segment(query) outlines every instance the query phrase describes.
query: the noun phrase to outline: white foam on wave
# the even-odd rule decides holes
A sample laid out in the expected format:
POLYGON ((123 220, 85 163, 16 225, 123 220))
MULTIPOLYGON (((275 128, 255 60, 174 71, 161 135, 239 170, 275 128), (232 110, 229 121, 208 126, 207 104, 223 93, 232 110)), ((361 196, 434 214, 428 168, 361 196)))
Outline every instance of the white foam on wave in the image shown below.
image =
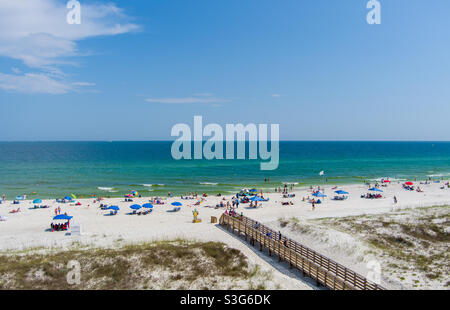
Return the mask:
POLYGON ((142 186, 147 187, 151 187, 154 185, 152 184, 140 184, 142 186))
POLYGON ((218 183, 206 182, 201 182, 198 184, 205 185, 211 185, 215 186, 219 184, 218 183))
POLYGON ((115 189, 110 187, 97 187, 98 190, 110 192, 117 192, 119 191, 115 189))

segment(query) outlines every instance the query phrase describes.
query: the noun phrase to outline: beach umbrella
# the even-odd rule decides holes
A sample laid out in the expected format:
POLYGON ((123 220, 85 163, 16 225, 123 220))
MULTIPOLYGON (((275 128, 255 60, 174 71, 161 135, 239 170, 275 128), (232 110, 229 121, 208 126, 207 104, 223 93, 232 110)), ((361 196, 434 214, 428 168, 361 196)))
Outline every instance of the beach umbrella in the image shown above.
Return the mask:
POLYGON ((345 191, 341 190, 338 190, 334 192, 340 195, 348 195, 349 193, 345 191))
POLYGON ((383 180, 383 183, 390 183, 392 181, 388 180, 383 180))
POLYGON ((251 189, 250 192, 257 192, 257 190, 255 189, 251 189))
POLYGON ((145 208, 153 208, 153 205, 149 203, 145 203, 147 204, 143 204, 142 207, 145 208))
POLYGON ((132 194, 127 194, 124 196, 130 198, 134 197, 132 194))
POLYGON ((22 196, 17 196, 16 195, 15 200, 24 200, 24 197, 22 196))
POLYGON ((55 220, 69 220, 73 218, 73 216, 69 216, 64 214, 60 214, 56 216, 52 219, 55 220))
POLYGON ((170 205, 177 206, 182 206, 182 203, 178 202, 174 202, 170 205))
POLYGON ((117 211, 121 209, 117 206, 111 206, 106 209, 116 210, 117 211))
POLYGON ((255 201, 266 201, 264 199, 258 196, 254 196, 252 197, 248 200, 255 201))
POLYGON ((71 201, 73 199, 69 196, 64 197, 65 200, 67 200, 71 201))
POLYGON ((312 194, 313 196, 318 197, 328 197, 326 195, 320 192, 315 192, 317 193, 312 194))
POLYGON ((369 191, 374 191, 383 192, 383 190, 373 187, 374 188, 370 188, 369 191))
POLYGON ((42 202, 42 200, 40 199, 37 199, 33 200, 33 203, 36 204, 41 204, 42 202))
POLYGON ((129 207, 134 210, 138 210, 138 209, 142 208, 140 205, 136 204, 133 205, 129 207))
POLYGON ((77 199, 77 197, 73 194, 71 194, 71 196, 73 199, 77 199))
POLYGON ((414 183, 409 181, 404 183, 407 185, 412 186, 413 184, 414 183))

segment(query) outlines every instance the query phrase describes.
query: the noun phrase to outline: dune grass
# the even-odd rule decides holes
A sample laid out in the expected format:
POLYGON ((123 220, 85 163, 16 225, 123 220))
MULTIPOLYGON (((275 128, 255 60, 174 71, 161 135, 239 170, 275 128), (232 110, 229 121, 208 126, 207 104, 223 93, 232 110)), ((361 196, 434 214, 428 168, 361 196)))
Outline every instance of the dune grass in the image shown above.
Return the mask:
POLYGON ((183 240, 176 240, 128 245, 118 248, 79 248, 43 254, 36 253, 8 254, 4 253, 0 255, 0 289, 190 289, 227 288, 227 285, 235 280, 247 280, 258 274, 249 267, 246 257, 238 250, 227 247, 224 243, 212 242, 190 242, 183 240), (68 265, 68 261, 77 261, 80 265, 80 283, 70 285, 67 280, 67 275, 71 270, 68 265))

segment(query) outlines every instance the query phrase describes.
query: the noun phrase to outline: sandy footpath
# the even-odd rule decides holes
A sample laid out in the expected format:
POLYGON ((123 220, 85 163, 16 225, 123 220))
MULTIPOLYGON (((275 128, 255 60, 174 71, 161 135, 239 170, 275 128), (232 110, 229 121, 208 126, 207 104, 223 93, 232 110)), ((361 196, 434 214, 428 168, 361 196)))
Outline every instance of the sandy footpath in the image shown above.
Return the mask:
MULTIPOLYGON (((192 240, 220 241, 240 250, 248 257, 250 262, 261 265, 264 269, 272 271, 275 278, 284 284, 282 288, 299 289, 308 289, 312 287, 298 277, 298 273, 294 273, 265 257, 215 224, 210 223, 211 215, 219 218, 224 210, 212 208, 224 197, 209 197, 197 207, 193 207, 194 200, 182 200, 178 197, 167 199, 164 205, 155 205, 152 213, 144 216, 128 215, 130 204, 142 204, 148 202, 148 198, 137 198, 131 203, 121 198, 104 199, 102 203, 119 206, 120 210, 117 216, 107 216, 109 212, 98 209, 100 204, 92 199, 79 199, 81 206, 58 203, 54 200, 44 200, 43 205, 50 205, 49 209, 29 209, 33 207, 32 201, 22 201, 18 206, 9 201, 0 204, 0 214, 8 219, 0 222, 0 251, 17 250, 39 247, 50 247, 65 248, 79 242, 85 244, 97 246, 112 246, 130 242, 180 238, 192 240), (83 235, 79 236, 71 236, 63 232, 47 232, 58 205, 65 212, 73 217, 72 223, 82 224, 83 235), (169 204, 175 201, 183 202, 182 210, 176 213, 166 212, 174 208, 169 204), (198 208, 201 223, 192 223, 192 210, 198 208), (8 212, 20 206, 21 213, 12 214, 8 212)), ((330 185, 325 186, 325 194, 329 195, 321 205, 317 205, 313 212, 310 203, 302 201, 302 197, 312 196, 309 188, 295 188, 295 198, 282 198, 280 193, 264 193, 264 197, 269 197, 269 202, 263 202, 263 208, 248 209, 246 204, 241 204, 237 211, 264 223, 269 223, 281 218, 296 217, 306 219, 382 213, 394 210, 393 195, 399 200, 394 209, 450 204, 450 188, 441 189, 444 182, 425 185, 420 185, 424 192, 420 193, 405 190, 397 183, 382 187, 384 198, 373 200, 359 198, 361 194, 367 193, 367 185, 350 185, 337 187, 350 192, 349 199, 342 201, 333 201, 334 191, 330 185), (292 201, 294 205, 282 206, 280 201, 292 201)), ((230 195, 225 198, 231 200, 230 195)))

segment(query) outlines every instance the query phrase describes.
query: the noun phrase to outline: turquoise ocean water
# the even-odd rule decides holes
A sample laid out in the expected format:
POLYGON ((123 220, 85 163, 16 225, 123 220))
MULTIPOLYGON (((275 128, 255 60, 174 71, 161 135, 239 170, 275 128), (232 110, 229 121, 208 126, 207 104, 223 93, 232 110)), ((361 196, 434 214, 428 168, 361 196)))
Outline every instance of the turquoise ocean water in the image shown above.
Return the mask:
POLYGON ((434 179, 448 179, 450 175, 450 142, 280 142, 280 160, 279 169, 272 171, 261 171, 259 160, 173 160, 170 153, 171 142, 0 142, 0 194, 5 193, 10 200, 17 195, 27 194, 31 198, 50 198, 61 197, 72 193, 81 197, 87 197, 91 195, 120 196, 132 190, 136 190, 145 196, 164 194, 170 191, 177 194, 192 191, 215 193, 230 193, 245 187, 270 188, 281 186, 283 182, 295 183, 299 186, 322 184, 326 181, 330 184, 358 183, 383 177, 389 177, 393 179, 424 179, 430 177, 434 179), (325 177, 318 176, 321 170, 325 171, 325 177), (270 183, 263 182, 265 178, 270 178, 270 183))

